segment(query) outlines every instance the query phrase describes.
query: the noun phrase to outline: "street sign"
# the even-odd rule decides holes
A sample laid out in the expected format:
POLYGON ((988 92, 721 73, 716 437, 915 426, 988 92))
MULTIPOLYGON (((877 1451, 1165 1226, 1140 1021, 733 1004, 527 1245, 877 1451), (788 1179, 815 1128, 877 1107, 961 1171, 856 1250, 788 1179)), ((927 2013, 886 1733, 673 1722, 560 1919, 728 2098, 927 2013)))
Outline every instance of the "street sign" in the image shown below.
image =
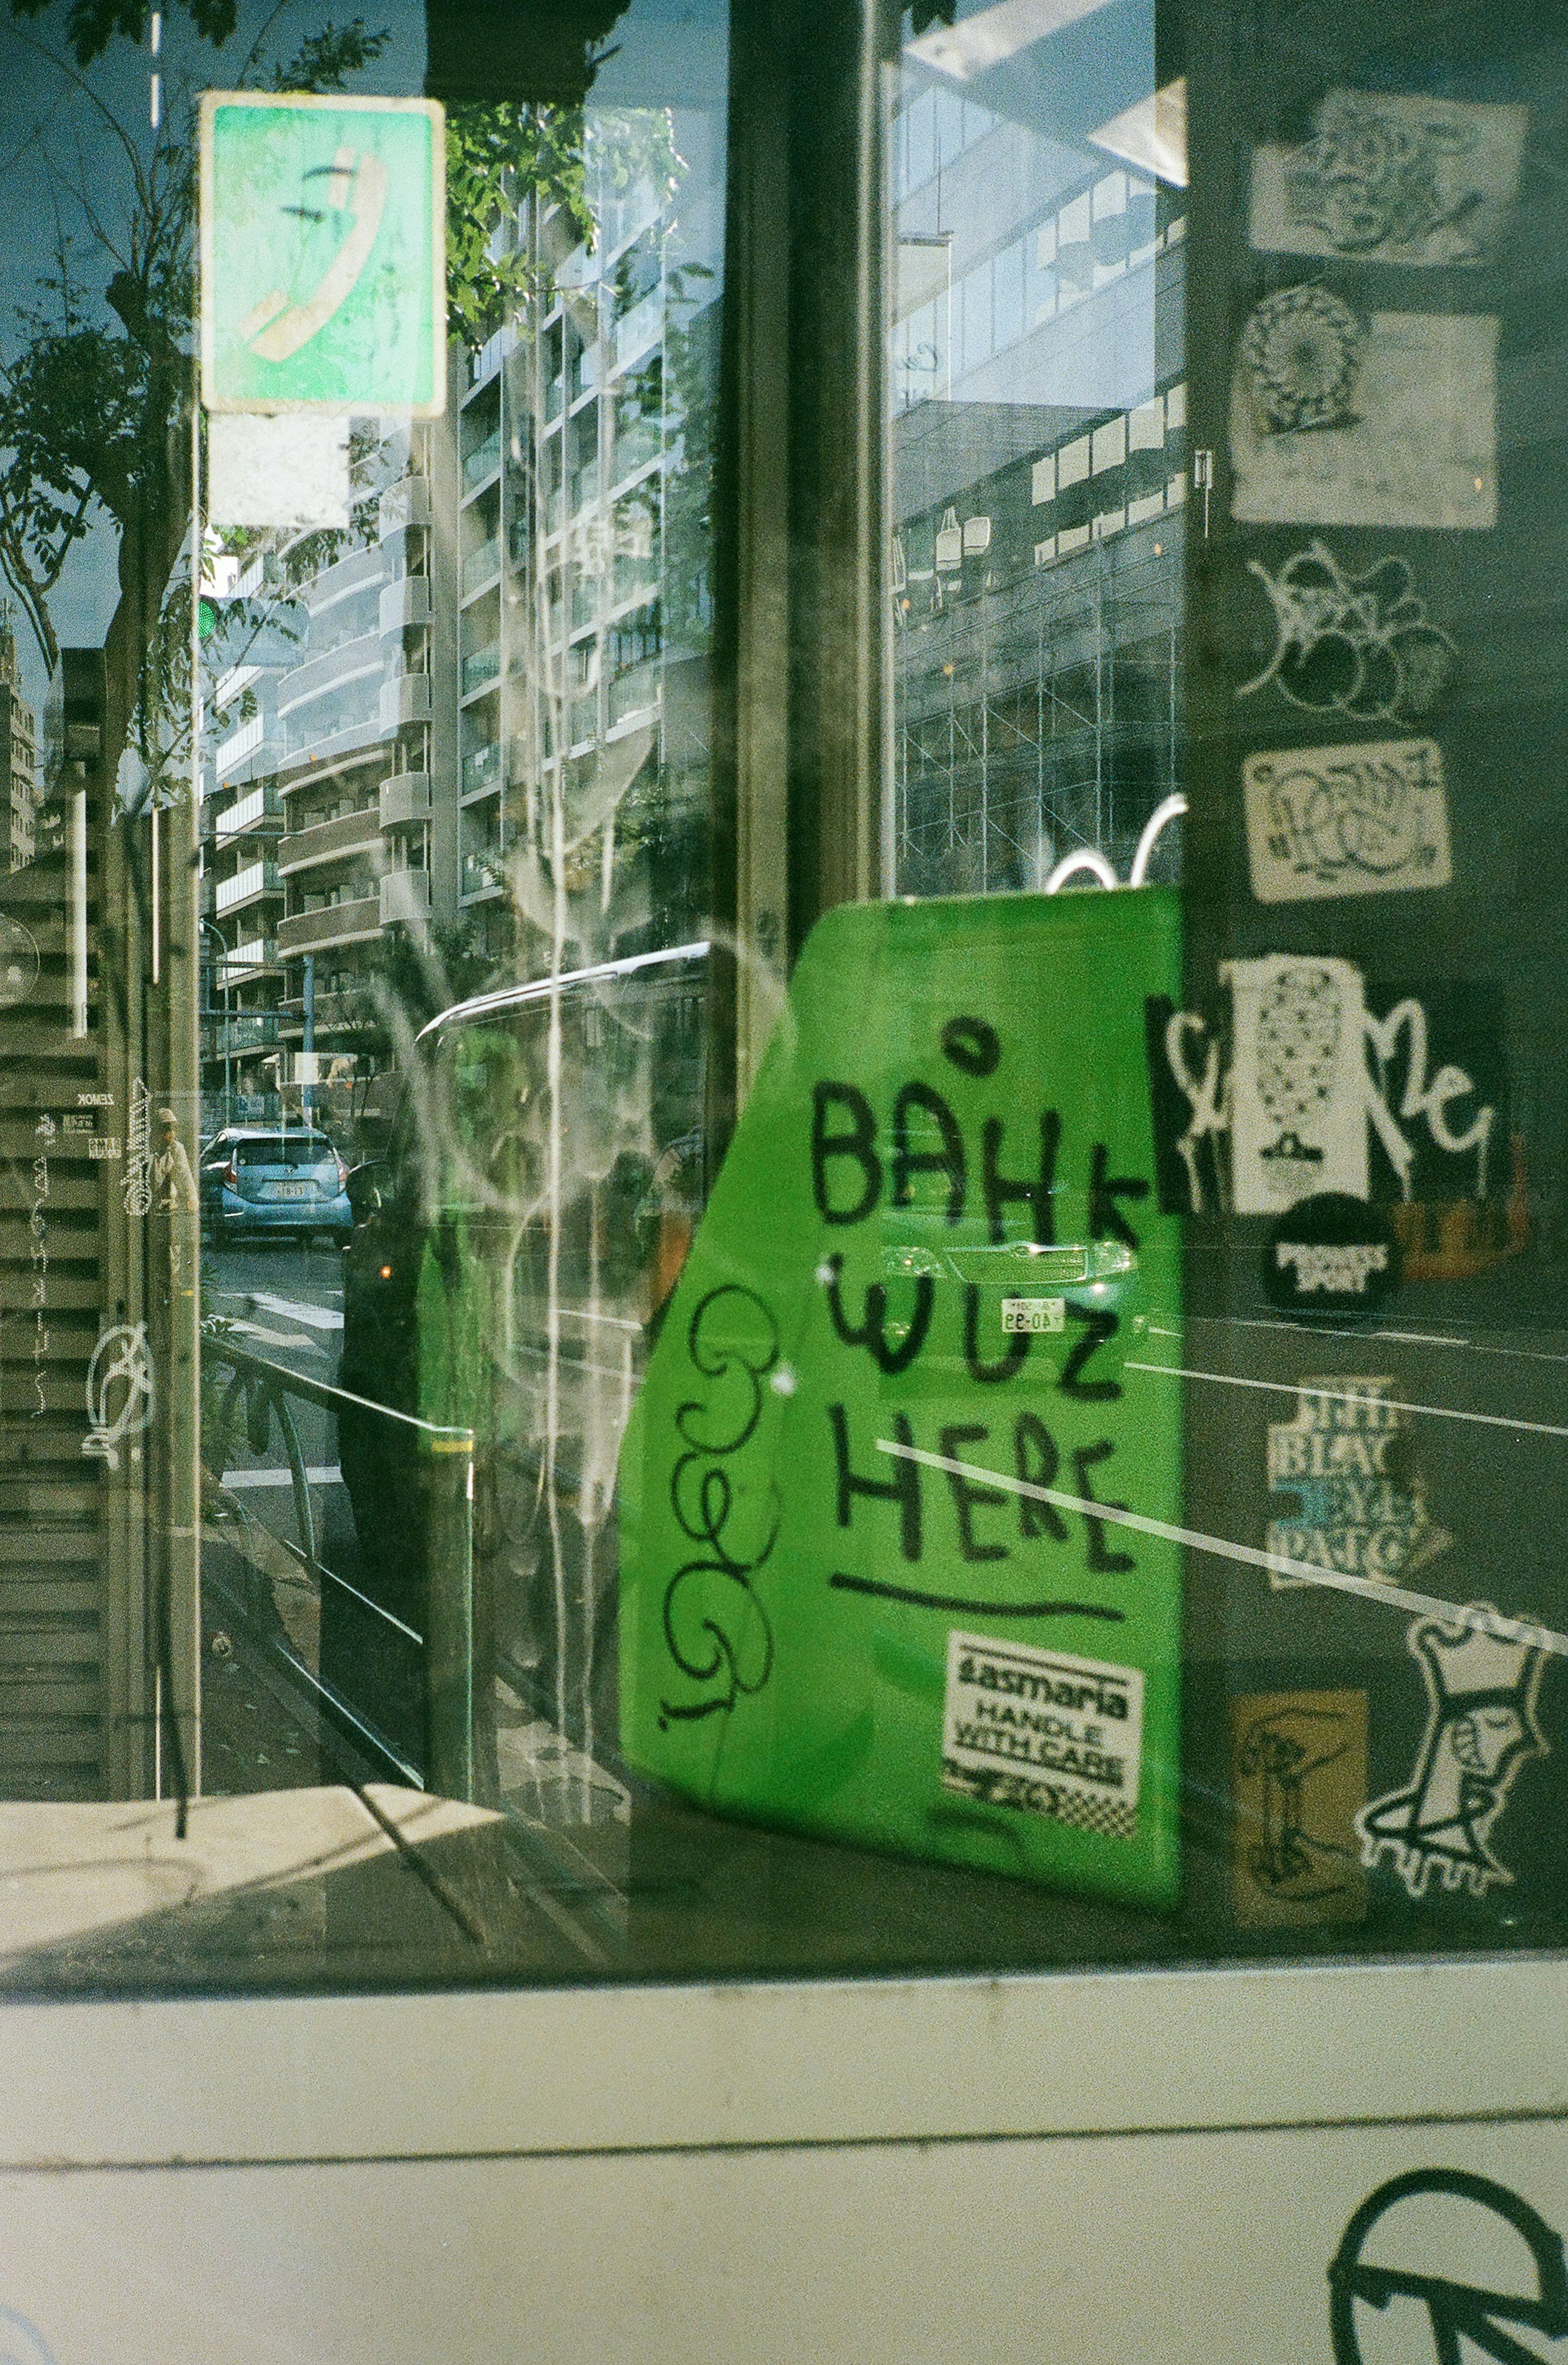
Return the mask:
POLYGON ((436 416, 444 408, 444 110, 429 100, 242 92, 205 94, 199 115, 202 398, 210 412, 309 411, 436 416))

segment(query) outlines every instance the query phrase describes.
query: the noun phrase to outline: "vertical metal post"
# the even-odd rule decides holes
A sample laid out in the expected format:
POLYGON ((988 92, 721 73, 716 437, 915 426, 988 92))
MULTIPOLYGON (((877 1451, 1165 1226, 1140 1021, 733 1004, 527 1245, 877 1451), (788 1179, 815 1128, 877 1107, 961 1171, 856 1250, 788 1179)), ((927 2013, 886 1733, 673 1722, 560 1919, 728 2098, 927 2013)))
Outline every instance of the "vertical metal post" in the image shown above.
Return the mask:
POLYGON ((477 1729, 473 1534, 475 1476, 474 1438, 469 1433, 431 1439, 427 1463, 431 1516, 429 1522, 428 1593, 424 1617, 426 1753, 426 1788, 446 1797, 473 1801, 478 1790, 482 1743, 477 1729))
POLYGON ((85 1037, 88 1030, 88 926, 87 795, 85 790, 76 791, 72 797, 71 853, 72 903, 71 913, 72 943, 72 1036, 78 1040, 85 1037))
POLYGON ((810 338, 795 335, 790 357, 791 560, 790 832, 790 940, 797 946, 821 911, 879 892, 884 873, 884 801, 890 790, 886 687, 892 611, 887 595, 886 192, 882 163, 883 68, 898 55, 899 14, 883 0, 798 0, 791 15, 790 160, 791 317, 812 325, 810 338))
POLYGON ((315 1043, 315 958, 313 953, 306 952, 303 964, 303 1035, 302 1048, 304 1077, 301 1087, 301 1108, 303 1121, 308 1126, 313 1113, 314 1100, 310 1072, 315 1043))

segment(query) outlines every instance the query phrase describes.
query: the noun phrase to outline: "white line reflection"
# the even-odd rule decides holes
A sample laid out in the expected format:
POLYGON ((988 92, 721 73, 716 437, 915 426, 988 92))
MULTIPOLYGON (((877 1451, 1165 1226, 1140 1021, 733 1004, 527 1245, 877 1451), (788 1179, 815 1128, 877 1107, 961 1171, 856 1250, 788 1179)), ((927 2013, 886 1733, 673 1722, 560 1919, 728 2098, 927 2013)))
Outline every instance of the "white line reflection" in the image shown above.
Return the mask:
MULTIPOLYGON (((278 1467, 231 1470, 221 1476, 219 1483, 226 1492, 262 1488, 285 1488, 293 1486, 293 1474, 287 1467, 278 1467)), ((303 1474, 309 1485, 339 1485, 342 1483, 341 1467, 337 1465, 312 1465, 306 1468, 303 1474)))
MULTIPOLYGON (((1371 1401, 1363 1389, 1340 1391, 1178 1366, 1152 1364, 1128 1360, 1125 1369, 1230 1385, 1254 1390, 1363 1407, 1371 1401)), ((1543 1436, 1568 1438, 1568 1426, 1534 1421, 1518 1418, 1379 1396, 1377 1407, 1543 1436)))
MULTIPOLYGON (((1500 1345, 1449 1334, 1329 1327, 1316 1319, 1296 1321, 1235 1316, 1219 1317, 1189 1316, 1190 1326, 1204 1324, 1227 1328, 1258 1328, 1302 1336, 1330 1337, 1363 1340, 1367 1339, 1457 1348, 1471 1353, 1517 1360, 1536 1361, 1556 1364, 1568 1364, 1568 1354, 1500 1345)), ((1182 1336, 1178 1331, 1160 1328, 1150 1323, 1150 1334, 1165 1337, 1182 1336)))
POLYGON ((1435 1615, 1451 1625, 1461 1623, 1505 1641, 1522 1642, 1568 1658, 1568 1637, 1533 1623, 1507 1619, 1483 1605, 1465 1606, 1380 1581, 1342 1573, 1165 1522, 1095 1498, 1081 1497, 893 1440, 877 1440, 878 1450, 902 1459, 1083 1516, 1263 1571, 1284 1575, 1305 1583, 1343 1592, 1419 1615, 1435 1615))

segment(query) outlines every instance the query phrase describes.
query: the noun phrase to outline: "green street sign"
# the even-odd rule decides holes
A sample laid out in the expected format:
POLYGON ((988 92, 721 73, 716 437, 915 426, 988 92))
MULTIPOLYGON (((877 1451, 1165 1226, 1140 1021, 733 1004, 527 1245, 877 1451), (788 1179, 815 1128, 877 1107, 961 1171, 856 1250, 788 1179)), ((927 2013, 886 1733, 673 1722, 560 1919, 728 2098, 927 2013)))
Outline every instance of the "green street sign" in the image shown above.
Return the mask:
POLYGON ((445 393, 443 110, 429 100, 253 93, 207 93, 200 108, 200 314, 203 400, 210 412, 441 413, 445 393))
POLYGON ((1154 1366, 1180 1363, 1180 1224, 1158 1209, 1146 1054, 1146 997, 1181 998, 1178 898, 1152 890, 845 906, 815 928, 666 1318, 622 1451, 622 1743, 630 1762, 705 1804, 736 1816, 1157 1905, 1177 1895, 1181 1613, 1181 1384, 1154 1366))

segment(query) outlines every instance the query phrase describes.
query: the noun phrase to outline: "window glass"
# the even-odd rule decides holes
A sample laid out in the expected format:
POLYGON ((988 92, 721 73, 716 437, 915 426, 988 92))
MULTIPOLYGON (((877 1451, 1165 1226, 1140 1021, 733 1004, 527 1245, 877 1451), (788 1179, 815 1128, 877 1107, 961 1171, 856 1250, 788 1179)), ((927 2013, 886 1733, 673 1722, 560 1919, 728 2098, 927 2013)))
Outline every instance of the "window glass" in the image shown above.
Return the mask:
MULTIPOLYGON (((723 290, 725 12, 639 0, 478 40, 440 7, 392 4, 345 27, 297 8, 123 18, 62 6, 6 19, 6 138, 15 161, 6 275, 2 678, 12 763, 0 897, 8 1215, 0 1261, 0 1520, 5 1564, 0 1790, 36 1808, 65 1855, 103 1857, 101 1807, 151 1801, 206 1885, 225 1812, 257 1837, 322 1982, 370 1963, 429 1969, 478 1924, 406 1875, 421 1800, 450 1797, 457 1890, 507 1879, 526 1796, 627 1796, 591 1753, 614 1733, 614 1457, 651 1325, 677 1274, 700 1203, 707 1017, 701 951, 638 970, 639 956, 700 943, 710 889, 714 412, 723 290), (342 1802, 387 1894, 367 1933, 308 1868, 342 1802), (514 989, 597 966, 598 983, 511 1003, 514 989)), ((243 1982, 279 1969, 247 1911, 204 1943, 149 1912, 109 1978, 243 1982)), ((546 1911, 526 1907, 536 1963, 582 1960, 546 1911)))
MULTIPOLYGON (((1503 36, 1477 10, 1406 42, 1261 4, 1221 11, 1189 54, 1182 13, 1111 4, 1039 39, 1022 13, 977 6, 906 41, 890 98, 890 885, 916 897, 1038 891, 1081 906, 1037 975, 1068 1013, 1067 1073, 1110 1057, 1098 1026, 1121 996, 1148 1051, 1114 1113, 1137 1203, 1086 1213, 1129 1258, 1106 1332, 1101 1408, 1055 1407, 1047 1495, 1064 1541, 1113 1495, 1090 1612, 1129 1619, 1176 1577, 1157 1546, 1181 1545, 1182 1917, 1204 1952, 1540 1943, 1561 1933, 1553 1687, 1565 1644, 1548 1503, 1560 1494, 1555 1193, 1561 1124, 1549 1038, 1555 891, 1533 860, 1537 727, 1535 569, 1554 563, 1530 491, 1548 432, 1532 375, 1547 326, 1533 181, 1562 78, 1549 11, 1526 11, 1503 36), (917 179, 908 167, 919 121, 958 88, 989 110, 980 145, 917 179), (1146 950, 1180 917, 1181 950, 1162 988, 1118 950, 1137 910, 1146 950), (1069 926, 1105 939, 1094 988, 1064 955, 1069 926), (1182 1230, 1181 1278, 1158 1261, 1166 1216, 1182 1230), (1182 1468, 1160 1461, 1160 1422, 1180 1422, 1182 1468)), ((1067 1821, 1082 1811, 1036 1710, 995 1707, 1047 1673, 1001 1637, 1031 1632, 997 1565, 987 1659, 946 1678, 948 1777, 1067 1821)), ((963 1492, 959 1547, 1001 1546, 1007 1489, 1029 1504, 1025 1457, 1000 1452, 998 1407, 1044 1414, 1027 1374, 970 1362, 974 1426, 881 1432, 963 1492)), ((868 1092, 862 1127, 827 1136, 842 1176, 882 1148, 884 1115, 868 1092)), ((1066 1081, 1051 1094, 1056 1217, 1075 1192, 1066 1081)), ((940 1283, 902 1317, 925 1366, 940 1336, 940 1283)), ((961 1217, 960 1102, 940 1151, 961 1217)), ((858 1222, 890 1227, 898 1165, 887 1201, 868 1178, 858 1222)), ((966 1007, 980 1011, 983 923, 969 902, 973 983, 966 1007)), ((920 1051, 913 936, 906 1001, 911 1073, 920 1051)))
POLYGON ((969 11, 907 43, 891 91, 892 445, 893 884, 915 894, 1045 887, 1069 864, 1126 879, 1149 831, 1139 877, 1176 877, 1183 636, 1184 430, 1182 240, 1185 225, 1184 173, 1160 158, 1117 126, 1123 111, 1151 105, 1158 67, 1153 7, 1092 10, 1056 40, 1023 39, 969 11), (935 173, 900 171, 931 107, 962 130, 935 173), (1071 52, 1071 73, 1058 77, 1043 62, 1054 49, 1071 52))
POLYGON ((1565 65, 1553 11, 1462 6, 1413 34, 1266 0, 1190 12, 1172 0, 921 6, 870 56, 848 12, 633 0, 471 11, 399 0, 342 25, 306 6, 137 14, 17 0, 0 27, 9 228, 0 240, 0 1785, 23 1853, 0 1883, 0 1982, 43 1991, 962 1970, 1558 1945, 1563 1934, 1562 1145, 1557 831, 1555 148, 1565 65))

